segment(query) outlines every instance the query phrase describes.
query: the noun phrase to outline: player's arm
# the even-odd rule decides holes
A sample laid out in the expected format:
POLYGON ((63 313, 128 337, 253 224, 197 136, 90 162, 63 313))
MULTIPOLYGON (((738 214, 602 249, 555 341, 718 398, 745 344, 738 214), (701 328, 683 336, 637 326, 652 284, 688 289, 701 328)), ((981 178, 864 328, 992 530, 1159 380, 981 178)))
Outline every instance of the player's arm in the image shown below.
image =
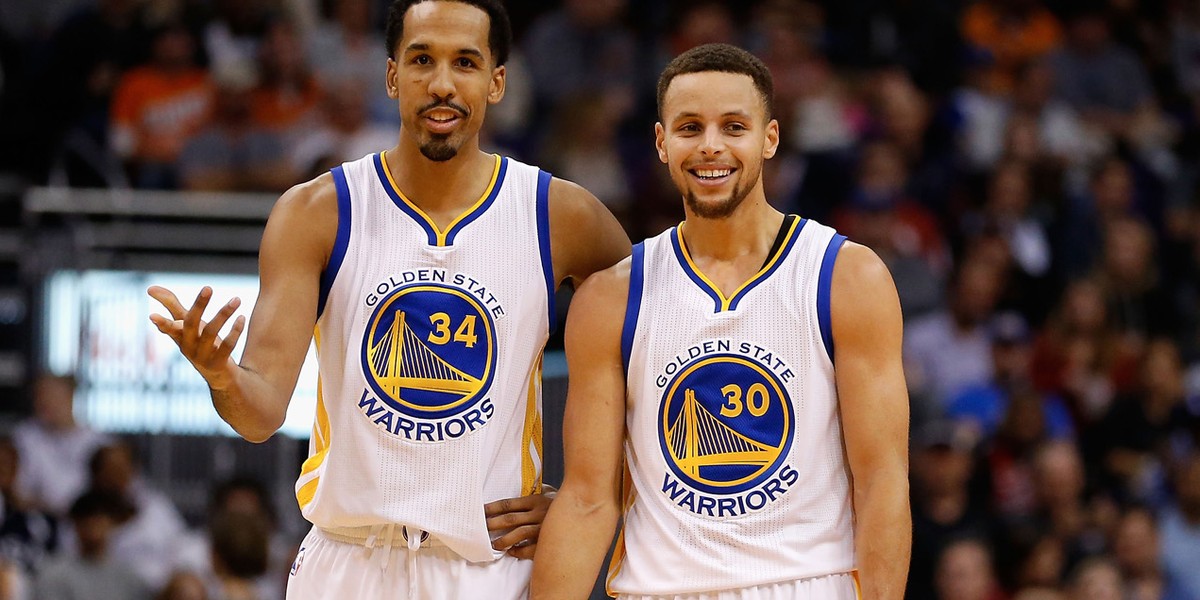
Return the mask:
POLYGON ((170 312, 170 318, 155 314, 150 317, 159 330, 171 338, 208 383, 216 411, 239 435, 252 442, 265 441, 281 426, 313 334, 316 319, 320 276, 332 251, 338 220, 336 193, 330 174, 292 188, 279 199, 268 218, 259 253, 260 287, 240 365, 229 357, 247 321, 239 315, 224 338, 219 333, 241 303, 235 297, 220 309, 209 323, 201 319, 212 296, 212 289, 205 287, 190 308, 185 308, 171 291, 154 285, 147 291, 170 312))
POLYGON ((631 242, 619 223, 609 210, 592 194, 577 184, 553 177, 550 184, 548 198, 552 256, 556 286, 569 278, 576 286, 590 275, 613 265, 631 254, 631 242))
POLYGON ((621 355, 621 333, 629 282, 629 260, 585 280, 574 297, 565 332, 567 357, 570 375, 563 430, 565 471, 564 481, 544 523, 534 562, 531 598, 557 600, 588 597, 612 537, 620 511, 620 492, 623 471, 622 450, 625 428, 625 381, 621 355))
MULTIPOLYGON (((593 273, 611 266, 630 254, 631 245, 627 235, 608 209, 590 193, 574 183, 555 178, 550 181, 548 193, 548 206, 554 281, 556 286, 568 278, 577 285, 593 273)), ((555 493, 552 487, 546 485, 543 492, 520 498, 503 499, 484 505, 489 532, 507 531, 494 541, 492 546, 519 558, 532 558, 543 519, 555 493)))
POLYGON ((892 279, 884 263, 867 247, 847 242, 836 259, 830 294, 836 381, 848 460, 852 476, 855 525, 856 560, 863 598, 890 600, 903 598, 911 551, 911 519, 909 503, 907 442, 909 419, 909 408, 901 358, 902 326, 900 304, 892 279))

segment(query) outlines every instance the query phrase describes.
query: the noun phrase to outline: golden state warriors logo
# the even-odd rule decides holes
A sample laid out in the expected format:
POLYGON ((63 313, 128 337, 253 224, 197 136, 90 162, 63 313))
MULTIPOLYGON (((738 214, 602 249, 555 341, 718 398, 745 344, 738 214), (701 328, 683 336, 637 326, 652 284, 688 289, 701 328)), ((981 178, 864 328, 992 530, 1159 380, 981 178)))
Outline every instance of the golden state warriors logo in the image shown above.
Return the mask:
POLYGON ((414 440, 435 441, 458 437, 484 423, 495 409, 487 401, 477 407, 489 389, 496 363, 494 325, 489 312, 478 299, 465 290, 436 283, 418 283, 396 288, 378 302, 365 331, 361 351, 363 372, 369 387, 359 404, 365 415, 394 433, 414 440), (400 414, 393 418, 377 400, 400 414))
POLYGON ((666 475, 662 490, 671 500, 693 512, 717 517, 738 515, 761 508, 784 493, 798 479, 798 474, 784 463, 789 453, 795 425, 792 405, 784 387, 770 368, 747 356, 716 353, 697 360, 678 373, 666 388, 661 402, 659 432, 661 450, 671 472, 666 475))

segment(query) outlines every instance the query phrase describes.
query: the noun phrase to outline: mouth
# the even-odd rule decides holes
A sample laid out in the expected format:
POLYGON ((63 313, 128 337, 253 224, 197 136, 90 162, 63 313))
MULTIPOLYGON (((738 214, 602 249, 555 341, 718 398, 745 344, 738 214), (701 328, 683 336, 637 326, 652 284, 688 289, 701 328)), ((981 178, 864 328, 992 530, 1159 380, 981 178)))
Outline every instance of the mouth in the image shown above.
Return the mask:
POLYGON ((730 179, 737 169, 729 166, 719 165, 721 166, 704 166, 687 169, 688 173, 703 186, 718 186, 723 184, 730 179))
POLYGON ((426 128, 433 133, 438 134, 450 133, 457 127, 464 117, 462 114, 455 110, 444 108, 440 108, 424 112, 422 115, 426 128))

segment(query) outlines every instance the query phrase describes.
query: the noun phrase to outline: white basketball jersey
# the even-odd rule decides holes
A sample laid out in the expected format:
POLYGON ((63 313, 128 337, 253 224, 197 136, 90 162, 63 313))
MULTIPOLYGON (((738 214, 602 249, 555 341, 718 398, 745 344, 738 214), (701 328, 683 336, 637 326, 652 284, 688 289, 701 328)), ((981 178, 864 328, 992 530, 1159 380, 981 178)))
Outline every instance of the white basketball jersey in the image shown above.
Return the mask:
POLYGON ((309 454, 295 488, 302 514, 317 527, 333 530, 393 524, 424 530, 469 561, 485 561, 501 555, 492 550, 483 507, 488 501, 531 494, 541 487, 541 356, 549 331, 554 286, 551 266, 547 201, 550 174, 508 158, 496 157, 491 184, 475 205, 442 231, 397 188, 380 153, 333 169, 340 212, 335 250, 322 277, 316 336, 319 362, 318 405, 309 454))
POLYGON ((609 591, 637 595, 682 594, 745 587, 851 571, 855 566, 851 491, 835 385, 829 319, 829 290, 834 260, 845 238, 817 222, 792 218, 784 240, 759 273, 727 298, 693 265, 678 227, 635 246, 622 346, 628 379, 626 521, 609 574, 609 591))

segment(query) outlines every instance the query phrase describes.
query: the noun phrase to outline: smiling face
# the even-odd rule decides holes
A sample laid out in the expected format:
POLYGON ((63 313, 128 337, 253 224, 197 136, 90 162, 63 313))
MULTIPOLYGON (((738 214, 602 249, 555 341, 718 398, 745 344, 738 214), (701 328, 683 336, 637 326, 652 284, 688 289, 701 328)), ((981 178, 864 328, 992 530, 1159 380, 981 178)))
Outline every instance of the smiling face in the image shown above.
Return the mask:
POLYGON ((680 74, 672 79, 663 98, 660 123, 655 125, 656 143, 660 160, 667 164, 673 181, 684 197, 688 213, 707 219, 721 219, 730 216, 753 190, 762 195, 761 178, 763 162, 774 155, 778 145, 778 122, 768 119, 763 99, 749 75, 714 71, 680 74))
POLYGON ((453 159, 466 144, 476 141, 488 105, 499 102, 504 93, 505 71, 504 66, 495 66, 488 44, 490 20, 486 12, 469 4, 450 1, 430 1, 412 5, 405 15, 403 32, 387 67, 388 96, 399 101, 402 122, 401 137, 411 140, 426 158, 439 162, 453 159))

